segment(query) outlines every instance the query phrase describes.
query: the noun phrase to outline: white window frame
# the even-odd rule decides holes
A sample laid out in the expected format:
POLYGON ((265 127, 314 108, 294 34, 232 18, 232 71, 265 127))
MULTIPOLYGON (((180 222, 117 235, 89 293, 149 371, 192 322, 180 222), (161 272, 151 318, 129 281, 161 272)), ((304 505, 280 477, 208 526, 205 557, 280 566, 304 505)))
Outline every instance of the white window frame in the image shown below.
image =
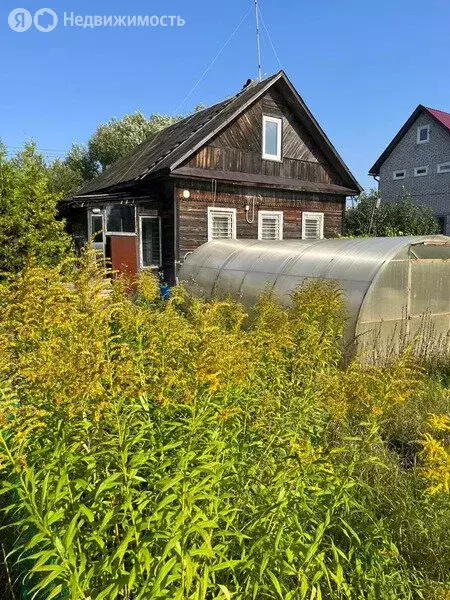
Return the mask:
POLYGON ((448 162, 441 163, 437 165, 437 173, 441 174, 450 172, 450 161, 446 161, 448 162))
POLYGON ((310 219, 314 218, 318 221, 320 233, 319 237, 314 239, 324 239, 324 213, 320 212, 302 212, 302 239, 313 239, 311 238, 306 238, 306 230, 305 232, 306 224, 306 219, 310 219))
POLYGON ((405 179, 406 175, 406 171, 405 169, 401 169, 393 172, 393 179, 396 180, 405 179), (398 175, 401 173, 403 175, 398 175))
POLYGON ((263 240, 262 234, 263 234, 262 228, 263 224, 263 217, 274 217, 279 219, 279 237, 274 239, 283 240, 283 215, 284 215, 283 211, 272 211, 260 210, 258 213, 258 240, 263 240))
POLYGON ((93 231, 92 221, 94 217, 101 218, 102 220, 102 241, 93 241, 92 244, 92 248, 101 254, 105 255, 106 243, 106 215, 105 210, 96 210, 90 209, 88 212, 88 239, 93 240, 94 230, 93 231))
POLYGON ((162 230, 161 217, 153 215, 139 215, 139 257, 140 269, 145 270, 159 269, 162 265, 162 230), (143 257, 143 247, 142 224, 144 219, 158 220, 159 230, 159 263, 151 265, 144 266, 143 257))
POLYGON ((263 134, 262 155, 262 159, 280 162, 282 161, 282 149, 283 127, 283 122, 281 118, 271 117, 272 116, 263 115, 263 134), (268 122, 277 124, 277 155, 267 154, 266 151, 266 123, 270 123, 268 122))
MULTIPOLYGON (((229 239, 236 239, 236 222, 237 212, 236 208, 211 207, 207 207, 207 212, 208 236, 208 241, 212 241, 216 239, 221 239, 221 238, 213 238, 213 223, 212 221, 214 212, 220 212, 227 213, 232 215, 232 237, 229 239)), ((223 240, 227 238, 222 238, 223 240)))
POLYGON ((417 129, 417 144, 421 144, 428 143, 430 139, 430 126, 428 123, 427 125, 419 126, 417 129), (420 137, 421 131, 423 130, 426 129, 427 131, 427 139, 425 140, 421 140, 420 137))
POLYGON ((421 166, 419 167, 415 167, 414 170, 414 177, 423 177, 428 175, 428 166, 421 166), (419 173, 419 170, 422 170, 425 169, 425 172, 423 173, 419 173))

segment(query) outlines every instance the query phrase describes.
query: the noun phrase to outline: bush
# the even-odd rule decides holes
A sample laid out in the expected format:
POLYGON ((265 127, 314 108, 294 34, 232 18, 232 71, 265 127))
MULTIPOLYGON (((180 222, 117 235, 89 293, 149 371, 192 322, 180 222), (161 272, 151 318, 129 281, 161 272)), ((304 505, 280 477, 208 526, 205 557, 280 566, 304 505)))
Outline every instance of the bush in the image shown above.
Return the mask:
POLYGON ((0 142, 0 273, 14 273, 20 271, 31 257, 38 264, 44 266, 52 266, 57 264, 67 256, 71 245, 70 239, 64 230, 64 223, 56 220, 57 206, 57 197, 49 191, 48 173, 42 156, 36 153, 35 144, 27 144, 22 152, 11 158, 7 157, 5 149, 0 142))
MULTIPOLYGON (((0 357, 3 494, 11 499, 6 512, 18 535, 13 555, 18 566, 24 561, 30 597, 88 599, 117 598, 226 599, 363 598, 372 599, 411 598, 428 588, 448 585, 448 573, 422 570, 421 559, 401 536, 395 507, 380 496, 389 492, 380 473, 395 473, 402 467, 379 434, 395 408, 411 401, 426 390, 424 373, 413 368, 409 356, 384 369, 366 369, 356 363, 342 370, 340 342, 345 315, 337 288, 317 281, 295 292, 291 309, 283 310, 270 295, 263 295, 248 318, 241 306, 230 301, 203 302, 189 298, 178 288, 165 305, 157 297, 157 286, 145 274, 139 279, 137 299, 131 300, 118 280, 107 294, 104 277, 89 255, 77 271, 30 267, 0 289, 0 357)), ((443 502, 426 493, 427 481, 416 472, 404 487, 423 524, 423 513, 436 514, 443 502)))
POLYGON ((358 237, 371 235, 377 237, 430 235, 439 233, 439 228, 432 209, 428 206, 415 204, 408 192, 398 196, 397 202, 383 203, 379 196, 377 191, 373 190, 370 194, 363 193, 357 200, 356 206, 346 211, 344 222, 344 231, 345 235, 358 237))

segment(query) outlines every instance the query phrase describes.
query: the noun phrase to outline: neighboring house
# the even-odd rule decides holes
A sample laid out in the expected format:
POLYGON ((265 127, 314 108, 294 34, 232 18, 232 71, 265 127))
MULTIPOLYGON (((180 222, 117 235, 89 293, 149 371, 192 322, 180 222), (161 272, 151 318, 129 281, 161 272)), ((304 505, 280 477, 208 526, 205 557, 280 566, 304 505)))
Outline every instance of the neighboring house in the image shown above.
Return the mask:
POLYGON ((346 197, 360 194, 361 188, 284 73, 280 72, 262 82, 253 82, 232 98, 196 113, 165 129, 150 141, 141 144, 70 198, 61 203, 61 211, 79 247, 96 234, 96 246, 111 260, 113 268, 134 275, 138 269, 158 269, 169 283, 175 283, 178 268, 185 256, 207 241, 218 238, 249 238, 270 240, 333 237, 341 233, 346 197))
POLYGON ((409 193, 415 203, 431 206, 440 225, 442 233, 450 234, 450 114, 419 105, 412 114, 370 170, 369 174, 378 178, 381 202, 394 202, 405 192, 409 193))

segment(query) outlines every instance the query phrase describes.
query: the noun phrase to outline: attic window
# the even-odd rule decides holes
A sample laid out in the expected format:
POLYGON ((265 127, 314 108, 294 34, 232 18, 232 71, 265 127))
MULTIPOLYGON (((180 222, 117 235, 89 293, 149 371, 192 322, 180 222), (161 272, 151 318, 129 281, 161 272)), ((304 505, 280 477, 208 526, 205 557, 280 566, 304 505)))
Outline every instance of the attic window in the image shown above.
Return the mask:
POLYGON ((404 170, 397 170, 399 171, 394 171, 393 176, 393 178, 394 180, 403 179, 406 177, 406 171, 404 170))
POLYGON ((263 116, 263 159, 270 160, 281 161, 282 155, 282 119, 267 116, 263 116))
POLYGON ((417 132, 417 144, 421 144, 429 142, 430 136, 430 127, 431 126, 427 125, 426 126, 422 126, 418 127, 417 132))

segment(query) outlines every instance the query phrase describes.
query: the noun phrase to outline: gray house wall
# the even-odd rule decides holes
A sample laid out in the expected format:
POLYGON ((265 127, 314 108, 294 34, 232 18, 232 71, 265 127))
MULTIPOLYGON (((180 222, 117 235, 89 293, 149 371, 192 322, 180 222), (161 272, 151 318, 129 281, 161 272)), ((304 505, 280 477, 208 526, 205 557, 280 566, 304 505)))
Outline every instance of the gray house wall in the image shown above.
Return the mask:
POLYGON ((442 173, 437 172, 437 164, 450 161, 450 133, 429 115, 422 112, 382 165, 380 171, 380 196, 382 202, 395 202, 404 191, 410 193, 414 203, 430 206, 439 220, 446 234, 450 234, 450 172, 442 173), (420 144, 417 143, 417 127, 430 125, 430 133, 429 142, 420 144), (419 177, 414 177, 414 168, 428 166, 428 175, 419 177), (405 169, 406 175, 405 179, 394 180, 393 173, 405 169))

